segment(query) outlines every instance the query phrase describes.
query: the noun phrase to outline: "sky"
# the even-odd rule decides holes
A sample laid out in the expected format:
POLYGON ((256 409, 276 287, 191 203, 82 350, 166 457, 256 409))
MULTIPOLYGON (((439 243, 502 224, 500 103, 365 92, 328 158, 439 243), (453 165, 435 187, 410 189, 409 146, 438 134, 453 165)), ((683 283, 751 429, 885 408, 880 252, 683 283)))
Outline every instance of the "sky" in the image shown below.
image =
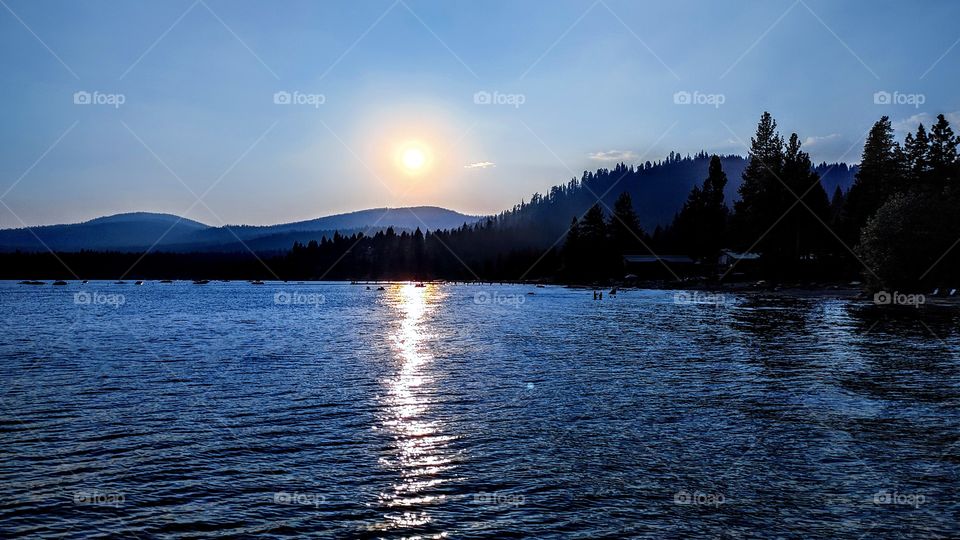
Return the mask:
POLYGON ((435 204, 474 215, 497 212, 592 169, 661 159, 670 152, 744 153, 762 111, 770 111, 785 134, 797 131, 814 161, 858 162, 866 130, 883 114, 891 117, 900 134, 942 112, 960 125, 960 2, 780 0, 742 2, 686 1, 431 1, 413 0, 287 1, 209 0, 0 0, 0 228, 76 222, 131 210, 173 213, 214 225, 280 223, 369 208, 435 204), (416 154, 417 171, 402 157, 412 148, 416 154))

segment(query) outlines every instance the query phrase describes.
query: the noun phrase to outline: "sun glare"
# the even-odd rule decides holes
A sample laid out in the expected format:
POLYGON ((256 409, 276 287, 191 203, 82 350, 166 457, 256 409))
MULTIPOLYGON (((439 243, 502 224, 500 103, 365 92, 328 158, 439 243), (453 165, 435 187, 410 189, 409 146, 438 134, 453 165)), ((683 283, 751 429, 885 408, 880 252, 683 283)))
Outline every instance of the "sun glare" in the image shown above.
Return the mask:
POLYGON ((405 167, 410 170, 419 170, 425 165, 425 156, 421 149, 415 148, 411 148, 404 151, 403 158, 403 162, 405 167))
POLYGON ((427 146, 419 142, 411 142, 402 146, 397 155, 399 169, 408 175, 415 176, 426 172, 430 165, 431 161, 431 154, 427 146))

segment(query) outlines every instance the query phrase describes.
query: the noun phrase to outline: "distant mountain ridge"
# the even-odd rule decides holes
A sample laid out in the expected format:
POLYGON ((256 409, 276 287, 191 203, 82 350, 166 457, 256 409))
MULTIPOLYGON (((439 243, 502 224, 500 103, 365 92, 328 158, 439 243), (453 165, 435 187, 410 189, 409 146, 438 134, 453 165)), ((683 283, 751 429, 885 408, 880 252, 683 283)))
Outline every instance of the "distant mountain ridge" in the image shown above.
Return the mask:
POLYGON ((244 251, 248 248, 258 251, 289 250, 295 241, 306 242, 319 239, 323 236, 332 237, 334 233, 349 234, 362 231, 368 234, 391 227, 400 230, 433 230, 454 228, 481 220, 480 216, 471 216, 440 207, 420 206, 413 207, 369 209, 297 222, 265 226, 233 225, 216 227, 170 214, 143 212, 134 212, 101 217, 74 224, 63 224, 0 230, 0 251, 74 251, 87 250, 110 251, 141 251, 151 248, 158 251, 183 252, 223 252, 244 251))
MULTIPOLYGON (((484 216, 471 216, 435 206, 376 208, 269 226, 233 225, 216 227, 168 214, 138 212, 102 217, 76 224, 0 230, 0 251, 69 251, 88 250, 111 251, 141 251, 149 249, 172 252, 241 252, 250 249, 258 252, 290 250, 296 241, 305 244, 323 237, 332 238, 335 232, 348 236, 356 233, 373 234, 390 226, 399 231, 454 229, 483 220, 484 216)), ((671 152, 665 160, 632 165, 618 164, 612 169, 600 169, 551 188, 546 194, 534 194, 531 198, 496 216, 498 225, 515 228, 532 245, 548 246, 565 233, 573 216, 581 216, 601 197, 607 212, 623 191, 630 194, 643 227, 649 232, 670 223, 685 201, 692 187, 701 184, 706 176, 710 156, 702 152, 692 156, 671 152)), ((844 163, 822 164, 813 167, 829 197, 837 187, 846 192, 852 184, 858 168, 844 163)), ((728 181, 725 191, 726 202, 730 207, 736 199, 748 159, 738 155, 720 156, 728 181)))
MULTIPOLYGON (((641 224, 647 233, 653 233, 657 228, 669 225, 686 200, 692 188, 702 184, 708 173, 710 155, 702 152, 692 156, 671 152, 664 160, 628 165, 620 162, 613 167, 584 172, 580 178, 574 178, 567 183, 554 186, 544 193, 536 193, 529 199, 498 215, 498 224, 516 229, 530 245, 546 247, 554 243, 566 233, 573 217, 581 217, 600 199, 601 206, 607 215, 611 212, 617 197, 625 192, 630 195, 641 224)), ((858 167, 840 163, 822 163, 813 167, 829 198, 838 186, 845 193, 853 183, 858 167)), ((728 180, 724 193, 726 204, 731 207, 739 197, 738 191, 749 160, 741 155, 719 155, 728 180)))

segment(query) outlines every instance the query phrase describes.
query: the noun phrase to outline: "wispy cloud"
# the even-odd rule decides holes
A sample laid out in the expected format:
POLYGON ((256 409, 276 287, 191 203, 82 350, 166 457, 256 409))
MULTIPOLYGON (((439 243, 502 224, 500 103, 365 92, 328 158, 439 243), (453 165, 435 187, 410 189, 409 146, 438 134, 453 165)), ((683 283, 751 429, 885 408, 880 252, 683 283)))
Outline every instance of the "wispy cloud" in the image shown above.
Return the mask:
MULTIPOLYGON (((916 114, 901 120, 892 122, 892 126, 897 134, 904 135, 915 132, 920 122, 929 130, 930 126, 936 122, 936 116, 930 113, 925 112, 916 114)), ((948 120, 955 131, 960 123, 960 111, 944 113, 945 118, 948 120)))
POLYGON ((628 162, 635 161, 638 157, 635 152, 627 150, 611 150, 609 151, 595 152, 588 155, 591 160, 606 162, 628 162))
POLYGON ((804 140, 803 145, 809 147, 813 147, 836 141, 840 139, 842 135, 835 133, 822 136, 809 136, 804 140))
POLYGON ((478 162, 469 164, 464 166, 465 169, 484 169, 496 167, 495 163, 487 161, 482 162, 478 162))

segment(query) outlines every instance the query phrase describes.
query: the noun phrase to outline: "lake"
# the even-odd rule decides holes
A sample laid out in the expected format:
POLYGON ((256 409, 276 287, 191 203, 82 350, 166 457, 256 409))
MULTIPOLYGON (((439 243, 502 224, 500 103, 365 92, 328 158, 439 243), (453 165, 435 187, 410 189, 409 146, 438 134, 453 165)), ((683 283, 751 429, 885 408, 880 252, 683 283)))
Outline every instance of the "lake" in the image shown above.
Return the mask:
POLYGON ((930 306, 889 308, 851 299, 766 293, 732 294, 630 290, 595 301, 590 290, 516 285, 384 285, 385 290, 341 283, 187 283, 24 285, 4 281, 0 286, 0 367, 2 374, 0 456, 0 535, 47 538, 252 536, 358 538, 812 538, 945 538, 960 535, 960 344, 958 308, 930 306))

